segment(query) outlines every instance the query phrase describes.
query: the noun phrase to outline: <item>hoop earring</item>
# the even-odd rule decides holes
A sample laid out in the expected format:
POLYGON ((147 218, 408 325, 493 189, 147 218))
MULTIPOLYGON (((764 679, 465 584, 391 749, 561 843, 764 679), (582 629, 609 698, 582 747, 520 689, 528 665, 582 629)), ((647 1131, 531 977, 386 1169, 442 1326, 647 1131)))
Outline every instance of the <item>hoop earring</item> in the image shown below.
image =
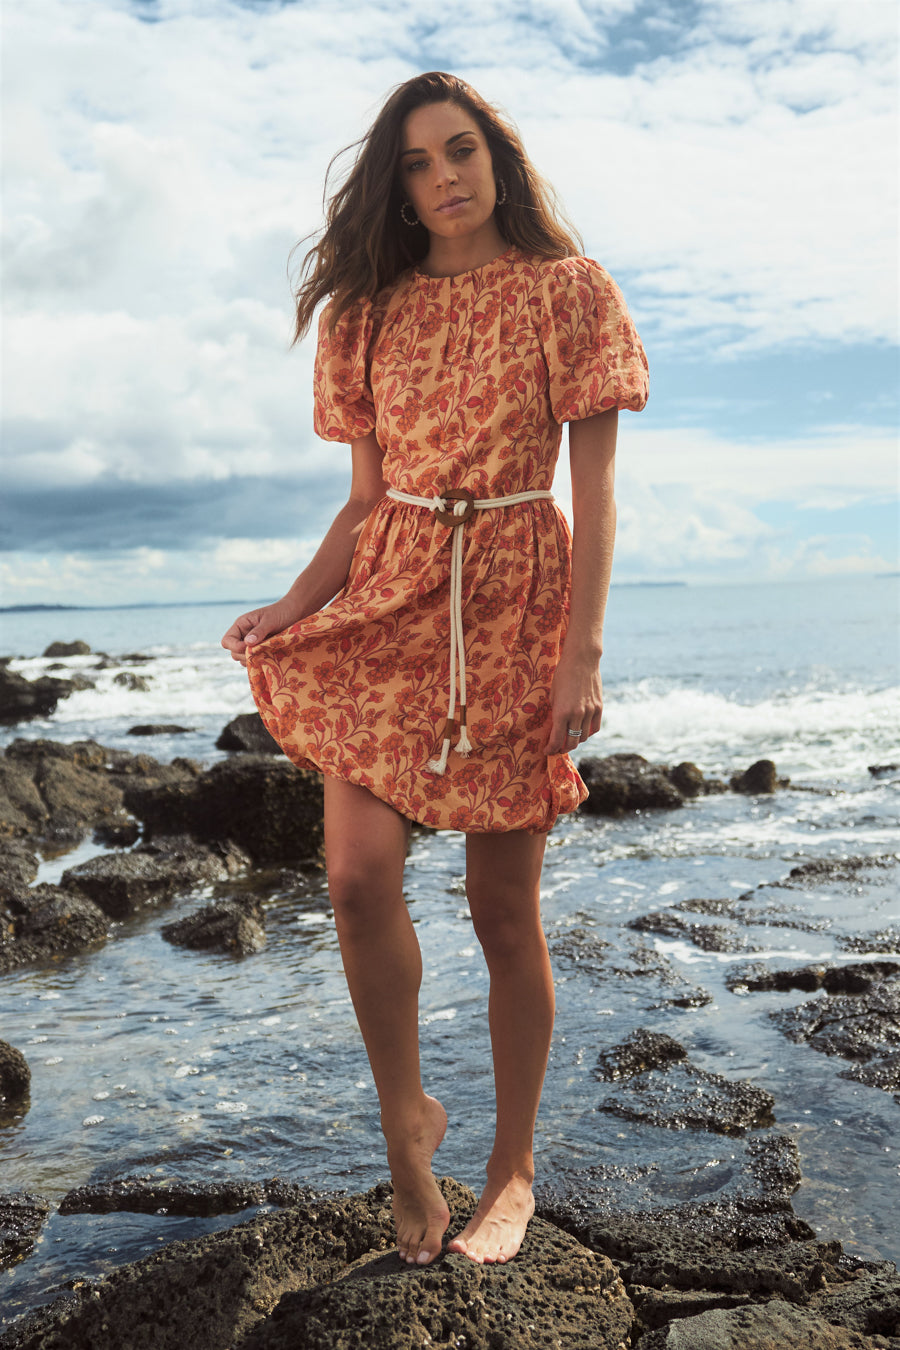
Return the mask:
POLYGON ((414 213, 411 220, 407 214, 407 208, 411 206, 409 202, 404 201, 401 205, 400 214, 403 221, 408 227, 412 228, 422 223, 414 213))
POLYGON ((497 179, 496 182, 497 195, 495 205, 500 206, 504 205, 507 200, 507 191, 504 179, 497 179))

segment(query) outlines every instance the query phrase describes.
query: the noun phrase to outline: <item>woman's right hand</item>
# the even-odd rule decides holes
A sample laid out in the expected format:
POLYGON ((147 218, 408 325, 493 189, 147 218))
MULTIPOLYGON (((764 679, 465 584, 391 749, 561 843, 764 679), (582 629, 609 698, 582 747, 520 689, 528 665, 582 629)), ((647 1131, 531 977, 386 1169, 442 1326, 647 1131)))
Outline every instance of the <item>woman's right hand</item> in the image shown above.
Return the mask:
POLYGON ((238 617, 221 640, 222 647, 231 652, 232 659, 246 665, 248 650, 261 641, 289 627, 305 616, 287 596, 273 603, 246 613, 238 617))

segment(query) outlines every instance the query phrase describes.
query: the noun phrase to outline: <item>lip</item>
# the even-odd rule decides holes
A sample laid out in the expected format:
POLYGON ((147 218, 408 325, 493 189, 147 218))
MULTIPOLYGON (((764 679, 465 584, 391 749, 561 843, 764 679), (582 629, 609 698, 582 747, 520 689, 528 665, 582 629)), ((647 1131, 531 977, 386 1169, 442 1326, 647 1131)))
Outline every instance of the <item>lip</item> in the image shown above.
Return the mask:
POLYGON ((456 196, 440 204, 436 210, 442 213, 449 213, 457 210, 466 205, 470 199, 456 196))

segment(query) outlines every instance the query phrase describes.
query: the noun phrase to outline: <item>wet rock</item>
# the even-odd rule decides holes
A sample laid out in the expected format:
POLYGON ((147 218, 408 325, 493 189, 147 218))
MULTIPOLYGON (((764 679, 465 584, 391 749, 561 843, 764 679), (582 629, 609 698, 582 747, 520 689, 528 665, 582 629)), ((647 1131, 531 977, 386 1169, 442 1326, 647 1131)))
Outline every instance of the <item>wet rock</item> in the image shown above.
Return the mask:
POLYGON ((580 809, 589 814, 620 816, 627 812, 646 809, 673 809, 682 805, 685 797, 668 777, 662 767, 651 764, 642 756, 635 754, 616 754, 603 758, 586 758, 579 761, 579 771, 588 789, 589 796, 580 809))
POLYGON ((7 901, 7 920, 0 935, 0 974, 30 964, 52 960, 106 940, 109 931, 106 917, 96 905, 57 886, 43 884, 23 891, 20 895, 7 901))
POLYGON ((195 1183, 175 1180, 160 1182, 156 1177, 133 1177, 92 1184, 72 1189, 60 1200, 59 1211, 61 1215, 86 1213, 101 1214, 124 1212, 206 1217, 236 1212, 270 1203, 284 1207, 315 1199, 315 1193, 308 1187, 277 1178, 255 1182, 226 1181, 210 1183, 195 1183))
POLYGON ((7 1269, 25 1256, 33 1249, 50 1209, 50 1203, 41 1196, 27 1192, 0 1193, 0 1270, 7 1269))
POLYGON ((10 725, 36 717, 45 717, 52 713, 59 701, 72 693, 76 687, 71 680, 45 676, 35 680, 28 680, 19 674, 0 667, 0 723, 10 725))
POLYGON ((768 1015, 789 1039, 806 1044, 824 1053, 864 1062, 872 1060, 900 1050, 900 981, 878 983, 866 993, 818 997, 793 1008, 772 1011, 768 1015))
POLYGON ((139 652, 127 653, 118 658, 119 662, 123 664, 145 664, 154 661, 154 657, 148 654, 139 652))
POLYGON ((123 812, 121 818, 102 823, 95 828, 92 835, 94 842, 107 847, 116 848, 126 848, 135 844, 140 837, 140 827, 137 821, 129 817, 123 812))
POLYGON ((0 842, 0 907, 8 897, 15 896, 35 879, 38 873, 39 863, 37 855, 25 844, 19 840, 9 839, 0 842))
POLYGON ((150 687, 150 683, 148 678, 129 671, 121 671, 113 677, 113 683, 126 689, 133 692, 142 692, 147 691, 150 687))
POLYGON ((706 783, 703 773, 695 763, 688 761, 684 761, 673 767, 664 770, 667 777, 684 798, 693 798, 702 795, 706 792, 706 783))
POLYGON ((866 992, 887 979, 900 974, 900 961, 871 961, 842 966, 819 964, 784 970, 774 970, 763 962, 734 969, 726 979, 726 986, 733 991, 780 991, 799 990, 810 992, 823 989, 830 994, 856 994, 866 992))
POLYGON ((755 762, 746 770, 731 777, 730 784, 732 790, 741 793, 751 795, 773 794, 777 787, 786 785, 788 780, 779 783, 776 767, 773 761, 764 759, 755 762))
POLYGON ((604 954, 611 944, 598 936, 594 930, 585 926, 570 926, 549 935, 549 949, 554 963, 564 963, 596 973, 604 963, 604 954))
POLYGON ((266 941, 263 908, 256 903, 225 900, 206 906, 197 912, 173 923, 165 925, 161 930, 162 936, 172 944, 196 950, 214 950, 237 956, 242 956, 258 952, 264 948, 266 941))
POLYGON ((245 849, 258 864, 318 859, 322 846, 322 781, 319 775, 298 769, 288 762, 265 755, 245 754, 216 764, 192 783, 149 788, 137 787, 125 793, 125 805, 143 822, 150 836, 184 829, 201 839, 214 840, 230 839, 245 849))
POLYGON ((734 1081, 698 1068, 689 1063, 685 1049, 670 1037, 639 1029, 623 1043, 601 1053, 595 1073, 598 1078, 622 1084, 617 1092, 611 1092, 600 1103, 598 1109, 632 1120, 645 1122, 669 1129, 701 1129, 729 1135, 742 1134, 746 1129, 761 1128, 773 1123, 774 1097, 746 1080, 734 1081))
POLYGON ((840 1073, 840 1077, 885 1091, 894 1093, 896 1102, 900 1105, 900 1051, 884 1055, 876 1059, 863 1064, 858 1064, 840 1073))
POLYGON ((174 734, 186 734, 194 729, 174 724, 152 724, 139 724, 129 728, 127 734, 131 736, 139 737, 174 734))
POLYGON ((686 899, 675 904, 674 908, 680 911, 735 918, 737 914, 737 905, 735 900, 730 898, 705 898, 701 897, 686 899))
POLYGON ((629 922, 628 927, 638 932, 651 932, 670 937, 683 938, 703 950, 709 952, 744 952, 758 950, 732 925, 693 923, 686 920, 672 908, 639 916, 629 922))
MULTIPOLYGON (((612 1263, 541 1219, 533 1220, 517 1260, 505 1265, 478 1266, 464 1257, 446 1257, 427 1268, 408 1267, 395 1255, 389 1186, 382 1185, 362 1196, 306 1201, 281 1214, 265 1214, 227 1231, 171 1246, 112 1273, 69 1304, 33 1320, 16 1334, 16 1350, 100 1350, 134 1343, 133 1328, 141 1326, 142 1343, 160 1350, 220 1350, 226 1346, 248 1350, 296 1349, 391 1350, 428 1345, 465 1346, 469 1350, 530 1350, 561 1343, 568 1350, 616 1350, 628 1341, 634 1312, 612 1263)), ((458 1232, 474 1207, 474 1195, 448 1178, 441 1184, 454 1215, 449 1233, 458 1232)))
POLYGON ((91 828, 107 823, 113 824, 124 821, 123 790, 136 784, 155 786, 194 780, 200 767, 180 758, 165 766, 148 756, 107 749, 90 740, 65 744, 43 739, 27 740, 20 738, 10 743, 0 761, 0 837, 30 836, 56 842, 79 842, 91 828))
POLYGON ((877 778, 893 776, 895 774, 900 773, 900 765, 891 763, 891 764, 872 765, 868 766, 868 771, 872 776, 877 778))
POLYGON ((684 1047, 673 1038, 665 1034, 639 1029, 621 1044, 601 1053, 598 1058, 597 1075, 607 1081, 618 1081, 631 1078, 650 1069, 661 1069, 673 1063, 686 1060, 687 1053, 684 1047))
POLYGON ((216 742, 216 747, 222 750, 279 755, 283 753, 281 748, 268 731, 257 712, 237 716, 221 732, 216 742))
POLYGON ((124 919, 145 908, 167 902, 176 894, 182 894, 235 875, 249 864, 249 857, 233 844, 209 846, 183 836, 160 839, 143 845, 129 853, 100 855, 66 871, 61 878, 62 887, 88 898, 111 919, 124 919))
POLYGON ((840 858, 819 858, 809 860, 792 868, 784 881, 772 884, 791 887, 816 888, 824 882, 855 882, 862 879, 861 875, 871 870, 895 867, 899 858, 894 854, 866 856, 851 856, 840 858))
POLYGON ((705 1006, 712 1002, 712 995, 705 989, 688 981, 666 956, 642 942, 632 942, 625 954, 627 964, 610 967, 609 974, 621 979, 647 981, 660 986, 660 992, 647 1006, 651 1008, 663 1006, 672 1006, 689 1009, 705 1006))
POLYGON ((31 1072, 25 1056, 19 1049, 0 1039, 0 1103, 17 1104, 25 1100, 30 1093, 31 1072))
POLYGON ((83 640, 76 640, 71 642, 56 641, 49 644, 43 653, 43 657, 50 658, 81 656, 91 654, 91 646, 83 640))
POLYGON ((807 1308, 797 1307, 781 1299, 772 1299, 761 1305, 727 1309, 717 1308, 674 1321, 667 1328, 652 1331, 640 1341, 641 1350, 812 1350, 891 1350, 889 1342, 879 1337, 874 1340, 846 1328, 833 1326, 821 1316, 807 1308))
POLYGON ((900 929, 890 926, 867 934, 839 935, 836 940, 841 949, 858 954, 900 953, 900 929))

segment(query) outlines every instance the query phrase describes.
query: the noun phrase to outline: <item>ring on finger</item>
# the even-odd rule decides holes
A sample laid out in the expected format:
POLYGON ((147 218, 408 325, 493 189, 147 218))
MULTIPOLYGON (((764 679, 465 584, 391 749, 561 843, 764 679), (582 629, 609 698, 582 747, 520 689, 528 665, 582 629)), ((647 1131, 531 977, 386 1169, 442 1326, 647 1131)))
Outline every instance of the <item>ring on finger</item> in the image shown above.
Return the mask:
POLYGON ((570 727, 567 727, 567 736, 581 738, 582 733, 580 728, 574 729, 570 727))

